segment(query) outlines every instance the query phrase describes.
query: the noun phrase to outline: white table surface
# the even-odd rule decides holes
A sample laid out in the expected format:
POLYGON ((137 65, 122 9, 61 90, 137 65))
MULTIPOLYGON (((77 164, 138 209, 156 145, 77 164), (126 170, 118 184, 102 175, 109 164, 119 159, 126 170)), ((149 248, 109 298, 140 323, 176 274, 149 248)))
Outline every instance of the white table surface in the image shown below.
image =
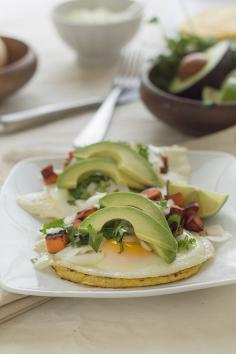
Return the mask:
MULTIPOLYGON (((0 325, 0 352, 9 354, 68 353, 155 353, 166 354, 173 353, 210 354, 235 353, 236 303, 236 285, 227 287, 204 290, 189 293, 142 299, 101 300, 83 299, 55 299, 35 309, 0 325)), ((18 94, 3 103, 0 107, 0 113, 15 111, 42 104, 75 99, 86 95, 106 93, 114 68, 98 71, 94 69, 86 70, 79 67, 74 55, 60 40, 56 35, 49 20, 49 11, 55 0, 0 0, 0 33, 19 37, 27 41, 35 47, 40 59, 39 69, 31 83, 18 94)), ((190 138, 154 120, 140 102, 117 109, 114 122, 108 137, 125 137, 153 143, 170 144, 190 138), (133 120, 135 124, 126 125, 126 120, 133 120)), ((59 122, 47 127, 36 129, 29 132, 0 138, 1 151, 9 147, 14 148, 30 145, 36 147, 43 142, 44 133, 49 129, 57 129, 63 122, 59 122)), ((154 0, 147 2, 149 14, 155 15, 159 11, 166 18, 171 17, 171 22, 178 22, 179 18, 176 14, 176 1, 172 0, 163 2, 154 0), (166 14, 171 8, 171 16, 166 14)), ((87 114, 82 117, 75 117, 64 122, 65 129, 64 134, 60 133, 54 144, 59 143, 66 147, 75 133, 68 128, 73 124, 75 132, 92 114, 87 114)), ((139 38, 146 43, 147 31, 154 36, 154 29, 146 28, 139 38)), ((205 1, 194 0, 192 6, 200 5, 205 1)), ((189 7, 190 1, 186 1, 189 7)))

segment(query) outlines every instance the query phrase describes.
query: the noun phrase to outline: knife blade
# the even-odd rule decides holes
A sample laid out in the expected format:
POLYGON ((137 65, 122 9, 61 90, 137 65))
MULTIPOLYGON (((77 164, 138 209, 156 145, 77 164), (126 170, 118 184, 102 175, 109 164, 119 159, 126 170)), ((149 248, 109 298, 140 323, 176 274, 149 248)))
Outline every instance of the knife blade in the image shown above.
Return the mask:
MULTIPOLYGON (((103 101, 105 97, 93 97, 89 98, 84 98, 73 102, 65 103, 52 104, 44 106, 38 107, 23 111, 1 115, 0 118, 0 133, 10 133, 26 129, 29 129, 36 126, 49 123, 53 121, 62 119, 71 114, 81 113, 82 112, 91 109, 95 109, 99 107, 103 101)), ((118 104, 121 105, 137 100, 139 97, 139 93, 138 88, 128 90, 123 94, 121 96, 118 101, 118 104)))

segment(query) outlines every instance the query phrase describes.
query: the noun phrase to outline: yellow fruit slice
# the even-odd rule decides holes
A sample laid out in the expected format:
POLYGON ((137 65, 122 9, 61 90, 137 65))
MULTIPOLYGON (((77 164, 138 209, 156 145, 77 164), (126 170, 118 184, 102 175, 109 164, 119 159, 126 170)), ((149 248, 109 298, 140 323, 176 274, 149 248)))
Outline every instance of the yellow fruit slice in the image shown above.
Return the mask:
POLYGON ((171 181, 168 181, 167 186, 167 191, 168 195, 180 192, 182 193, 185 203, 188 204, 194 202, 198 202, 200 207, 199 213, 200 217, 204 218, 212 216, 216 214, 221 209, 228 199, 228 195, 216 192, 212 192, 189 185, 175 183, 171 181))

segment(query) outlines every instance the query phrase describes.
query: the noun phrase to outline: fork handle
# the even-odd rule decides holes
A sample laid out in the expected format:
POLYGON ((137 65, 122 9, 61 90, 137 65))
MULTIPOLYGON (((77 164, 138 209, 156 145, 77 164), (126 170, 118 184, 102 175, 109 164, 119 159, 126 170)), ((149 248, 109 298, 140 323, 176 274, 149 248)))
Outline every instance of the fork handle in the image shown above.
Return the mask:
POLYGON ((76 138, 73 143, 75 147, 80 147, 101 141, 105 136, 110 124, 113 115, 114 109, 121 94, 122 89, 118 87, 114 87, 95 114, 94 116, 86 126, 80 133, 76 138))

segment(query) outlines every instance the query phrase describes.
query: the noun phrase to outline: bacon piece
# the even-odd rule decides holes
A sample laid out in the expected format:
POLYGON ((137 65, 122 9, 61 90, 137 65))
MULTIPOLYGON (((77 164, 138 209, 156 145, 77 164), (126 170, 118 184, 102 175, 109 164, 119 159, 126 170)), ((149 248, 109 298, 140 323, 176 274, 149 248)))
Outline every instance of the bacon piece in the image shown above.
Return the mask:
POLYGON ((93 213, 97 211, 97 208, 93 207, 91 208, 89 208, 77 213, 75 218, 73 222, 72 223, 73 227, 78 228, 79 228, 81 221, 82 221, 86 218, 93 213))
POLYGON ((178 215, 182 217, 185 209, 181 207, 180 207, 177 205, 173 205, 170 209, 169 215, 177 214, 178 215))
POLYGON ((167 174, 169 169, 168 162, 168 158, 164 156, 161 156, 162 162, 163 160, 163 165, 160 169, 160 173, 165 174, 167 174))
POLYGON ((97 208, 93 207, 91 208, 89 208, 77 213, 76 218, 77 219, 81 220, 81 221, 83 220, 93 213, 97 211, 97 208))
POLYGON ((141 192, 141 194, 147 196, 149 199, 154 200, 158 200, 162 199, 162 195, 161 191, 157 188, 153 187, 146 189, 141 192))
POLYGON ((48 252, 54 254, 64 249, 66 245, 69 241, 68 235, 63 231, 62 233, 52 234, 48 234, 46 237, 46 244, 48 252))
POLYGON ((191 215, 190 217, 185 220, 184 226, 187 230, 195 232, 198 232, 203 231, 204 227, 203 223, 201 219, 198 215, 191 215))
POLYGON ((75 219, 72 223, 73 227, 75 228, 79 228, 81 223, 81 220, 76 218, 75 219))
POLYGON ((58 177, 56 173, 55 173, 52 165, 50 165, 46 166, 43 170, 42 168, 41 173, 43 177, 44 183, 47 185, 51 185, 56 183, 58 177))
POLYGON ((193 215, 199 214, 198 213, 200 208, 199 203, 195 202, 189 204, 185 207, 184 212, 184 216, 187 218, 193 215))
POLYGON ((184 200, 183 196, 181 192, 176 192, 178 193, 168 195, 167 194, 166 199, 172 199, 176 205, 178 205, 180 207, 184 207, 184 200))

